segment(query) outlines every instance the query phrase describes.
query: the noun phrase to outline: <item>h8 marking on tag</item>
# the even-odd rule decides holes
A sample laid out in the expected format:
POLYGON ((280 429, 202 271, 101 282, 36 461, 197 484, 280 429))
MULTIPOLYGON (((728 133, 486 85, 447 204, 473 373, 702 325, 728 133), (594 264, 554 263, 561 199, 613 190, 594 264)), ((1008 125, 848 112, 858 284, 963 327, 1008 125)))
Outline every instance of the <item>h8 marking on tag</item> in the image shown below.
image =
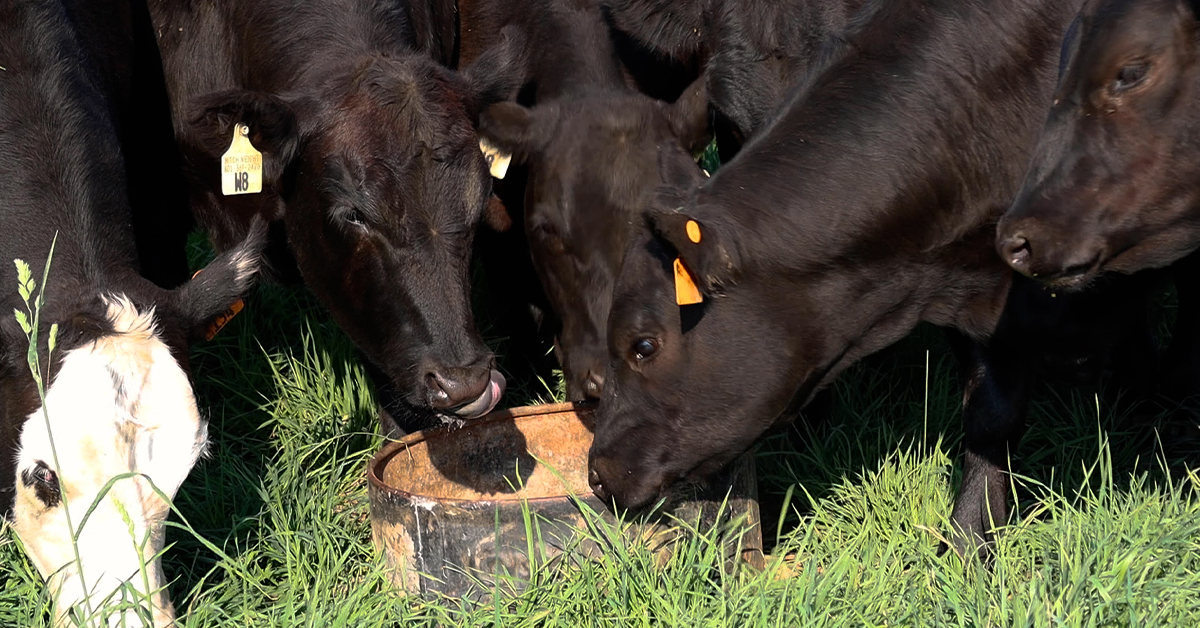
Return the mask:
POLYGON ((222 193, 227 196, 232 195, 260 193, 262 189, 262 154, 253 147, 248 137, 249 129, 246 124, 236 124, 230 147, 222 156, 221 163, 222 193))

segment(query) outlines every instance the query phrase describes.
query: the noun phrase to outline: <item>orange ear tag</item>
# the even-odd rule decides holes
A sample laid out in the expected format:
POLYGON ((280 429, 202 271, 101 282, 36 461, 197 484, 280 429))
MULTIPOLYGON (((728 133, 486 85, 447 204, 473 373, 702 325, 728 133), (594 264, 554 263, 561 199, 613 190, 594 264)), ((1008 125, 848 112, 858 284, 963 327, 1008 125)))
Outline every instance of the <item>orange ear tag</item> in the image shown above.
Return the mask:
POLYGON ((206 331, 206 340, 212 340, 219 331, 235 316, 244 308, 244 301, 240 299, 231 305, 229 309, 224 313, 215 318, 206 331))
POLYGON ((686 305, 697 304, 703 302, 703 298, 691 275, 684 266, 681 259, 677 258, 674 261, 674 274, 677 305, 686 305))
MULTIPOLYGON (((217 316, 209 325, 206 330, 205 336, 206 340, 211 341, 222 328, 227 325, 230 320, 244 309, 245 304, 243 299, 238 299, 222 314, 217 316)), ((194 279, 203 272, 203 269, 194 272, 192 279, 194 279)))
POLYGON ((689 220, 686 224, 686 230, 688 238, 692 243, 699 244, 701 241, 701 232, 699 224, 693 220, 689 220))

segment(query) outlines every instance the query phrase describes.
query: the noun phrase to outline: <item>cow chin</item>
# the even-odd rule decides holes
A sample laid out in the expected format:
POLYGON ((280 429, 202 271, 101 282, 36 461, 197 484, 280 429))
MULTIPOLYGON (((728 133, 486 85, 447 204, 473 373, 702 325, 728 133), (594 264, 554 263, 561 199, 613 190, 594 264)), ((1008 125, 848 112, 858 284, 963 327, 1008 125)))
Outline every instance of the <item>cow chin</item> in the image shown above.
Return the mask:
POLYGON ((66 352, 45 397, 45 406, 28 415, 20 434, 13 527, 55 597, 55 624, 68 626, 71 614, 91 625, 143 625, 147 613, 156 627, 173 625, 173 611, 167 595, 159 558, 164 542, 163 522, 170 511, 168 502, 204 450, 208 428, 199 416, 189 380, 153 327, 153 312, 140 315, 126 299, 110 300, 108 316, 115 332, 66 352), (72 544, 72 530, 79 538, 72 544))

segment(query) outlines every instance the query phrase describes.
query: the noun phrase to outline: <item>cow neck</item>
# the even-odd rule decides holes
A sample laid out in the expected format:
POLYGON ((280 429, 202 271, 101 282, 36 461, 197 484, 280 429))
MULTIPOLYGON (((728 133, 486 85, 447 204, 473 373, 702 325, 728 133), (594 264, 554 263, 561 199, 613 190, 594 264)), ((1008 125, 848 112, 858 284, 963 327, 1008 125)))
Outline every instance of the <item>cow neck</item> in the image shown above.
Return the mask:
POLYGON ((1017 189, 1052 91, 1059 37, 1076 9, 1050 0, 1006 3, 1003 8, 977 0, 898 2, 865 29, 826 68, 790 100, 782 114, 699 190, 690 209, 699 222, 733 236, 742 275, 735 283, 779 286, 768 299, 788 316, 790 339, 804 368, 788 411, 792 413, 847 366, 903 337, 922 320, 953 327, 979 338, 991 334, 1002 309, 1012 275, 991 249, 995 223, 1017 189), (991 37, 969 26, 995 23, 997 35, 991 37), (953 61, 941 57, 948 48, 957 51, 953 61), (985 137, 975 131, 983 127, 995 131, 985 137))
MULTIPOLYGON (((961 283, 962 293, 973 295, 980 277, 1003 273, 985 236, 1015 192, 1051 92, 1059 37, 1075 9, 1052 0, 1005 3, 1003 10, 980 0, 896 1, 860 32, 824 70, 793 96, 777 119, 699 191, 695 218, 737 234, 739 258, 797 278, 825 272, 909 279, 913 284, 896 293, 946 291, 946 280, 961 283), (964 255, 975 267, 952 277, 936 272, 898 273, 905 268, 920 270, 959 260, 964 255), (994 38, 969 26, 995 24, 994 38), (945 49, 955 49, 955 60, 945 60, 945 49), (995 129, 995 134, 979 135, 979 128, 995 129)), ((987 282, 1000 288, 1004 280, 987 282)))

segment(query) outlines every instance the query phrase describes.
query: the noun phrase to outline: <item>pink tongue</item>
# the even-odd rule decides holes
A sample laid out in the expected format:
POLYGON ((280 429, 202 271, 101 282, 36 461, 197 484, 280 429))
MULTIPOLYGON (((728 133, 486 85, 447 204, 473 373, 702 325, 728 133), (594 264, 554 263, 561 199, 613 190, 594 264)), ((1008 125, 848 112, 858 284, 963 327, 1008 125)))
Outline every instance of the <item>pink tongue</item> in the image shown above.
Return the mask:
POLYGON ((475 419, 485 415, 495 408, 502 396, 506 387, 506 380, 497 370, 491 370, 489 384, 481 396, 471 403, 457 410, 454 414, 465 419, 475 419))

